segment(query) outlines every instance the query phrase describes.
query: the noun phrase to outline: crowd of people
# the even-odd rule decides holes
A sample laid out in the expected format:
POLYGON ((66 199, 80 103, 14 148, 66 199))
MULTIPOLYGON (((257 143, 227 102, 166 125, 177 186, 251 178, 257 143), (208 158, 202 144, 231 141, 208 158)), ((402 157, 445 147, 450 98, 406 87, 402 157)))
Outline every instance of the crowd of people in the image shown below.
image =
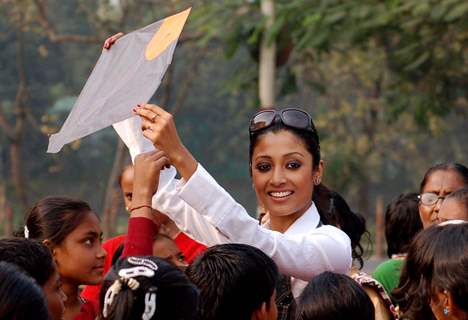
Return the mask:
MULTIPOLYGON (((102 242, 99 216, 85 201, 55 196, 40 199, 26 215, 24 224, 13 238, 0 239, 0 319, 79 320, 104 319, 244 320, 421 319, 468 320, 468 169, 460 163, 442 163, 429 168, 422 180, 419 193, 401 194, 388 205, 385 218, 388 260, 379 265, 371 275, 363 272, 363 241, 369 237, 365 218, 352 210, 342 196, 322 183, 325 165, 321 157, 319 136, 310 115, 302 109, 263 110, 252 116, 249 125, 249 163, 252 185, 261 213, 257 219, 231 197, 193 156, 180 140, 172 115, 158 106, 148 104, 135 106, 134 113, 141 118, 143 135, 152 142, 157 150, 140 154, 122 172, 119 182, 128 216, 128 233, 102 242), (182 178, 159 183, 160 172, 174 165, 182 178)), ((106 40, 105 48, 109 49, 122 33, 106 40)))
POLYGON ((157 150, 137 155, 133 165, 125 167, 119 181, 129 218, 127 233, 101 243, 100 218, 86 202, 64 197, 47 197, 38 201, 26 216, 24 224, 15 237, 0 240, 0 319, 204 319, 208 320, 221 319, 301 319, 468 319, 468 169, 459 163, 445 163, 431 167, 423 177, 419 192, 400 195, 388 205, 385 217, 388 260, 379 265, 372 275, 363 272, 363 240, 369 236, 364 217, 351 210, 343 196, 323 185, 324 163, 321 159, 319 137, 309 114, 302 109, 263 110, 253 116, 249 124, 250 142, 249 160, 252 184, 261 212, 258 219, 254 218, 221 187, 181 142, 171 115, 156 105, 138 105, 133 111, 142 119, 143 135, 152 141, 157 150), (175 166, 181 177, 159 185, 159 173, 171 165, 175 166))

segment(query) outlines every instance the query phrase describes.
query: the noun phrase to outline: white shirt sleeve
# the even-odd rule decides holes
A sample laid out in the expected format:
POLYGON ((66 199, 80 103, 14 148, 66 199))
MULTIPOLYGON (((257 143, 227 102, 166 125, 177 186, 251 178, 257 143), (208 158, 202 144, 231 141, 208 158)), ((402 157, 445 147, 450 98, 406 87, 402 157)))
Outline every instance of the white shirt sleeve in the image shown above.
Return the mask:
POLYGON ((157 210, 167 215, 175 222, 179 229, 197 241, 207 246, 212 246, 217 244, 230 243, 229 239, 218 230, 205 218, 178 196, 178 185, 182 182, 176 179, 172 179, 159 188, 157 192, 152 199, 152 207, 157 210))
POLYGON ((197 170, 185 184, 175 190, 176 196, 183 200, 192 211, 178 214, 182 215, 202 216, 198 218, 191 217, 191 222, 185 217, 186 221, 178 220, 189 230, 203 228, 207 226, 198 224, 194 226, 187 224, 202 219, 204 223, 209 222, 213 228, 210 232, 198 230, 197 235, 210 234, 210 241, 214 239, 212 232, 217 231, 221 243, 230 242, 244 243, 259 248, 275 261, 281 273, 307 281, 321 272, 330 271, 345 273, 349 272, 352 263, 350 238, 342 231, 332 226, 323 226, 303 234, 288 235, 266 229, 259 225, 258 221, 249 216, 245 209, 232 198, 209 174, 199 163, 197 170))

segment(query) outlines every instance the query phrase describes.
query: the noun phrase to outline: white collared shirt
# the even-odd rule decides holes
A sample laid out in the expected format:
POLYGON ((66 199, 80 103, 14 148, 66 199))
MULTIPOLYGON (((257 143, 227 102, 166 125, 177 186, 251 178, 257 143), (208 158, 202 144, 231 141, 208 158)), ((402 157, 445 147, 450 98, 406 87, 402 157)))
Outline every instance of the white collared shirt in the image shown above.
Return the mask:
MULTIPOLYGON (((311 229, 315 229, 319 227, 320 221, 320 216, 316 207, 313 202, 310 207, 295 221, 289 227, 284 233, 286 235, 295 235, 304 234, 308 233, 311 229)), ((307 284, 309 282, 291 277, 291 283, 292 291, 294 298, 298 298, 307 284)), ((262 225, 264 228, 271 229, 268 217, 267 215, 267 219, 262 225)))
POLYGON ((340 229, 327 225, 317 228, 320 218, 316 208, 314 204, 299 218, 292 224, 284 234, 270 230, 259 225, 257 220, 251 217, 242 206, 235 201, 211 176, 199 163, 196 171, 188 181, 179 183, 175 180, 162 187, 153 198, 153 207, 169 216, 177 225, 180 229, 198 241, 208 246, 226 243, 241 243, 257 247, 273 259, 282 274, 293 277, 292 286, 293 295, 297 297, 311 278, 316 275, 325 271, 330 271, 347 274, 350 270, 352 261, 351 254, 351 245, 349 237, 340 229))

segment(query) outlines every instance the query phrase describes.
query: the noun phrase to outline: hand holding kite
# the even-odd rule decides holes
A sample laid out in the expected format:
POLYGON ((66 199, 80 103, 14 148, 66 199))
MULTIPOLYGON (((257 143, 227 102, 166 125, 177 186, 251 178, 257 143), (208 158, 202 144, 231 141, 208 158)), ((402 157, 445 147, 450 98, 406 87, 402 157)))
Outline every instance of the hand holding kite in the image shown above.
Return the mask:
MULTIPOLYGON (((139 118, 132 114, 132 109, 139 103, 148 101, 159 86, 164 75, 171 61, 177 42, 190 11, 189 9, 166 18, 123 36, 113 46, 112 50, 104 50, 64 124, 59 132, 50 136, 48 152, 55 153, 61 150, 64 145, 75 140, 86 136, 113 124, 119 134, 129 148, 133 158, 139 153, 152 149, 151 143, 145 140, 141 132, 139 118)), ((109 47, 116 41, 118 34, 107 40, 104 47, 109 47)))

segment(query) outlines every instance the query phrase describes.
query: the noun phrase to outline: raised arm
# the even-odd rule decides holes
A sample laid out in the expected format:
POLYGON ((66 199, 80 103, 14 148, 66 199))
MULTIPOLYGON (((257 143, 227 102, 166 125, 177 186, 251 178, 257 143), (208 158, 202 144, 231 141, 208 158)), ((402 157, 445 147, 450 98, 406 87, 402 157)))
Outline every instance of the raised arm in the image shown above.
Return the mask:
MULTIPOLYGON (((314 276, 326 270, 344 273, 348 272, 351 266, 351 247, 349 238, 343 231, 331 226, 325 226, 300 235, 287 235, 265 229, 258 225, 257 221, 249 216, 245 209, 232 198, 196 161, 187 149, 182 144, 176 130, 172 116, 161 108, 153 105, 146 105, 135 110, 143 119, 143 134, 152 141, 156 148, 165 151, 171 161, 179 171, 186 183, 178 187, 173 185, 171 198, 177 201, 183 200, 193 211, 180 213, 178 218, 170 214, 173 219, 184 229, 190 231, 193 226, 190 221, 204 219, 223 237, 223 242, 235 242, 247 244, 257 247, 270 256, 277 264, 282 273, 304 280, 309 280, 314 276)), ((161 210, 167 212, 166 208, 161 210)))

